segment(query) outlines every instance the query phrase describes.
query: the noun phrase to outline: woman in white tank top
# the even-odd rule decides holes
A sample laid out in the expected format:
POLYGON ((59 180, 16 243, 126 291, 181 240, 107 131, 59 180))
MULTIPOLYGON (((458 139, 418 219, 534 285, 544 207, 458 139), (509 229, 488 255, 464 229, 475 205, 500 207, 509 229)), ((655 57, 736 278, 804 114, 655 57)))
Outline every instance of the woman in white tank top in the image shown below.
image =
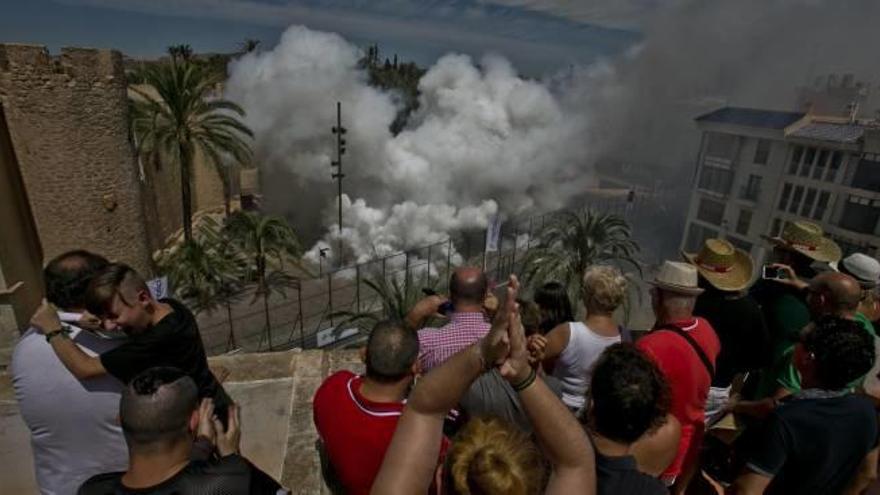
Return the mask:
POLYGON ((583 322, 571 322, 560 324, 546 335, 547 343, 544 353, 543 364, 546 371, 559 379, 562 385, 562 400, 572 410, 579 411, 583 408, 593 365, 607 346, 621 341, 620 328, 613 318, 614 311, 623 303, 626 296, 627 281, 618 269, 608 266, 594 266, 587 269, 583 278, 583 301, 586 311, 586 317, 583 322))

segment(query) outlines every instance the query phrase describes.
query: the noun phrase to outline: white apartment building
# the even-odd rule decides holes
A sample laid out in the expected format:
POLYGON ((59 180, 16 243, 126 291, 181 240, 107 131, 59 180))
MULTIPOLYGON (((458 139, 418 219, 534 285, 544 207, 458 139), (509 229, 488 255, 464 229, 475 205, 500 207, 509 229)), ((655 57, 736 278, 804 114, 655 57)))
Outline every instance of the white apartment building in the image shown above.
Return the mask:
POLYGON ((761 235, 777 235, 787 221, 806 219, 820 224, 840 245, 846 254, 857 251, 877 256, 880 248, 880 122, 841 117, 822 117, 807 113, 726 107, 695 118, 702 134, 682 249, 696 252, 705 238, 722 237, 752 254, 761 263, 770 247, 761 235))

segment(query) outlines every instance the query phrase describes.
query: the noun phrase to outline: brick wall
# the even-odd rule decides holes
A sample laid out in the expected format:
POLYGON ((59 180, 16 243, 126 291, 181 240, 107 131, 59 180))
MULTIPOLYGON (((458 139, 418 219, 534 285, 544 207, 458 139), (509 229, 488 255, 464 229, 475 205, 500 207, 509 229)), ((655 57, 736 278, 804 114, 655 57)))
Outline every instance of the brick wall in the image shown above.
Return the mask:
POLYGON ((156 245, 158 235, 150 230, 145 212, 144 194, 128 133, 128 107, 121 55, 116 51, 66 48, 55 58, 42 46, 0 44, 0 97, 6 110, 6 118, 46 260, 69 249, 83 248, 99 252, 112 259, 127 262, 140 270, 151 271, 150 247, 156 245))

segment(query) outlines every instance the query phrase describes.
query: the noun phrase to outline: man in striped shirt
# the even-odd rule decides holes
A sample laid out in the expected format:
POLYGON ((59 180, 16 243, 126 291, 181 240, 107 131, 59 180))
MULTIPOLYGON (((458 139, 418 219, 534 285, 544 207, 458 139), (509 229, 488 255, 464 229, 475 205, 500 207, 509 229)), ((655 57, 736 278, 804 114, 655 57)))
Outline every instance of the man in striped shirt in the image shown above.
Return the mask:
MULTIPOLYGON (((478 267, 462 267, 455 270, 449 281, 450 301, 453 309, 447 316, 450 322, 441 328, 426 327, 418 331, 420 351, 419 360, 422 372, 426 372, 444 362, 461 350, 473 344, 486 335, 491 326, 484 312, 484 303, 488 294, 488 281, 486 275, 478 267)), ((437 312, 445 300, 438 296, 431 296, 418 303, 407 318, 407 322, 414 328, 419 328, 424 320, 437 312)))

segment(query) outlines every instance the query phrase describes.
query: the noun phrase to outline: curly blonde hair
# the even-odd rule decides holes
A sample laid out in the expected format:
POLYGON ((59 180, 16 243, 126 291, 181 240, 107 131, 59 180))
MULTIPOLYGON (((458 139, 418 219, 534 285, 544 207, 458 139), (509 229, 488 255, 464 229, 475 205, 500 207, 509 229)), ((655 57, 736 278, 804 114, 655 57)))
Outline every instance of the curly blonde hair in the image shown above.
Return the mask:
POLYGON ((449 488, 449 493, 459 495, 536 495, 542 492, 545 483, 547 471, 542 457, 536 446, 527 435, 513 426, 497 418, 488 417, 471 419, 455 438, 446 460, 446 484, 449 488))
POLYGON ((617 268, 605 265, 595 265, 586 269, 582 281, 582 295, 584 304, 588 313, 610 314, 624 303, 627 293, 627 280, 617 268))

